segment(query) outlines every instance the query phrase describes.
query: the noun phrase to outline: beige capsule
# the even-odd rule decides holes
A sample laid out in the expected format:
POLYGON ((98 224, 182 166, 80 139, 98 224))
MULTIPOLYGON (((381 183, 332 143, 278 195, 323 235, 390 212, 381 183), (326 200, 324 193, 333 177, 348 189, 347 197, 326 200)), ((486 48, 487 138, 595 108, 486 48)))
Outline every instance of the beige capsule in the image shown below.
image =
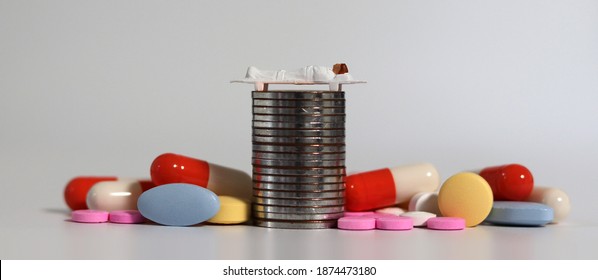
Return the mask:
POLYGON ((88 191, 86 202, 89 209, 96 210, 110 211, 119 210, 137 210, 137 201, 143 190, 138 180, 121 179, 117 181, 105 181, 97 183, 88 191))
POLYGON ((571 207, 569 196, 563 191, 559 189, 555 188, 536 186, 535 185, 527 201, 541 203, 550 206, 554 211, 554 218, 552 223, 557 223, 565 219, 569 215, 571 207))

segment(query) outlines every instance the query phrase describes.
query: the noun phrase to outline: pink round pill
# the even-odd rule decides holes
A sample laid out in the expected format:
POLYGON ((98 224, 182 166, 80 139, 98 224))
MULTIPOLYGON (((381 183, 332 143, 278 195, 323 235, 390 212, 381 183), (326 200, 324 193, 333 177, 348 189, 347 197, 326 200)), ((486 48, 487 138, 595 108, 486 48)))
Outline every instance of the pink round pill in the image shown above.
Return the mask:
POLYGON ((457 217, 434 217, 436 218, 432 218, 428 219, 427 224, 427 228, 431 229, 440 230, 460 230, 464 229, 466 225, 465 220, 465 219, 457 217))
POLYGON ((377 218, 376 223, 376 227, 377 229, 388 230, 409 230, 413 229, 413 221, 411 218, 405 217, 400 217, 392 215, 393 216, 387 217, 381 217, 377 218))
POLYGON ((109 213, 106 211, 84 209, 86 210, 78 210, 72 211, 71 216, 71 220, 75 222, 84 223, 103 223, 108 221, 109 213))
POLYGON ((144 223, 145 219, 138 210, 118 210, 116 211, 111 211, 109 214, 109 221, 113 223, 130 224, 144 223))
POLYGON ((365 211, 363 212, 344 212, 344 216, 347 217, 356 217, 368 215, 374 214, 374 212, 372 211, 365 211))
POLYGON ((348 230, 370 230, 375 229, 376 225, 376 219, 372 217, 352 216, 354 217, 343 217, 338 220, 338 228, 348 230))

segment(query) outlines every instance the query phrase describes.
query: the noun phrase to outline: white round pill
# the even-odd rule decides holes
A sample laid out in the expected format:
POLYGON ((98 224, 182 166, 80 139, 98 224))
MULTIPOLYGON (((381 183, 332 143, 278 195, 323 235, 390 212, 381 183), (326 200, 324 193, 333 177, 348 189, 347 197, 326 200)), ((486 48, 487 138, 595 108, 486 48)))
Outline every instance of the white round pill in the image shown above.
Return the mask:
POLYGON ((438 194, 435 192, 420 192, 413 196, 410 201, 408 211, 422 211, 432 213, 440 216, 440 210, 438 204, 438 194))

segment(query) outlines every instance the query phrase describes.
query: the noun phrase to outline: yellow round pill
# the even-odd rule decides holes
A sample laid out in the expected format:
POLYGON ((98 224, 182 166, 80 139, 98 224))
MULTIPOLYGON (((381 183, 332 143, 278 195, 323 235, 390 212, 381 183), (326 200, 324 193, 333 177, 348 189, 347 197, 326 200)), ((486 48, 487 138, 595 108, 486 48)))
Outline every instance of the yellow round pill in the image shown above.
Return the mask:
POLYGON ((243 223, 249 220, 250 212, 250 207, 248 202, 242 199, 234 197, 228 196, 218 196, 220 203, 220 209, 217 214, 207 221, 207 222, 218 224, 236 224, 243 223))
POLYGON ((493 202, 493 196, 491 188, 484 178, 475 173, 463 172, 454 175, 447 179, 441 187, 438 196, 438 206, 443 216, 452 217, 460 217, 466 220, 466 227, 472 227, 481 223, 489 214, 492 208, 493 202))

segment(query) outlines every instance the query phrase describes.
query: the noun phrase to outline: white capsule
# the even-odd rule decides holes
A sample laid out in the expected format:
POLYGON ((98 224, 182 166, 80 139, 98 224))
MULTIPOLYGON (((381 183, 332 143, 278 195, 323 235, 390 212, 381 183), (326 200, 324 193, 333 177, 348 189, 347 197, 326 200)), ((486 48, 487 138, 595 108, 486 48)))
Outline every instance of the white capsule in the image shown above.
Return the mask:
POLYGON ((552 223, 557 223, 565 219, 568 215, 571 207, 569 198, 567 194, 563 191, 559 189, 546 187, 534 186, 533 190, 527 201, 541 203, 550 206, 554 211, 554 218, 552 223))
POLYGON ((142 192, 141 184, 136 180, 121 180, 117 181, 105 181, 97 183, 89 190, 86 201, 88 208, 94 210, 114 211, 115 210, 137 210, 137 201, 142 192))
POLYGON ((411 199, 409 203, 408 211, 420 211, 429 212, 440 216, 440 212, 438 204, 438 194, 435 192, 421 192, 414 195, 411 199))

